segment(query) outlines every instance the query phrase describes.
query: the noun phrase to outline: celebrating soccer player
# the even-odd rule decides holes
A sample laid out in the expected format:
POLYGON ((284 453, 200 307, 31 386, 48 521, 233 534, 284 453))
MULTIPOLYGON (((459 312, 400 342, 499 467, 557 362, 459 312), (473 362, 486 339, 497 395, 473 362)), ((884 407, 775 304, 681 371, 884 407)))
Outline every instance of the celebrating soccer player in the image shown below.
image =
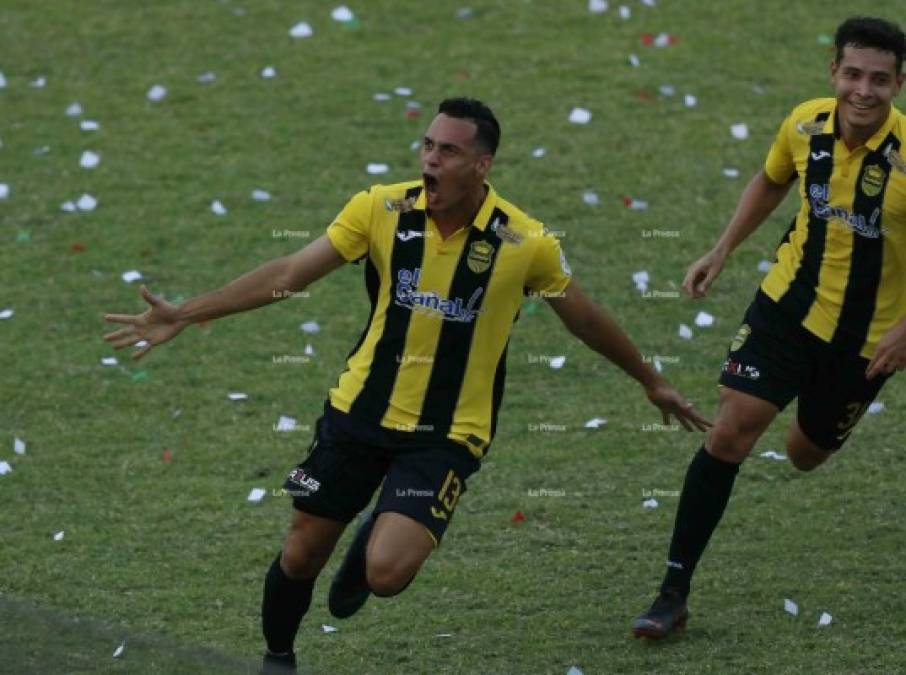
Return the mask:
POLYGON ((420 180, 388 186, 377 185, 353 197, 320 238, 294 254, 271 261, 217 290, 175 305, 140 289, 150 308, 141 315, 107 315, 106 319, 126 326, 105 336, 116 348, 139 344, 135 357, 174 337, 189 324, 259 307, 298 292, 346 262, 362 261, 371 310, 364 333, 352 350, 337 385, 331 389, 306 459, 290 472, 284 487, 293 495, 292 528, 265 578, 262 620, 267 645, 265 667, 294 669, 293 643, 302 617, 310 605, 313 585, 347 524, 365 509, 383 481, 374 512, 364 519, 329 590, 329 608, 336 617, 351 617, 371 595, 392 596, 404 590, 441 539, 466 488, 466 479, 477 470, 492 440, 503 393, 507 341, 526 291, 544 296, 570 332, 635 378, 668 424, 671 414, 689 431, 711 425, 650 366, 609 315, 584 294, 572 276, 557 238, 497 194, 485 180, 497 150, 501 130, 490 109, 474 99, 445 99, 422 139, 420 180))
POLYGON ((904 33, 895 25, 877 18, 847 19, 836 31, 836 53, 829 70, 836 97, 811 100, 796 107, 782 124, 764 166, 744 190, 733 217, 712 250, 689 268, 683 286, 694 299, 704 296, 731 253, 781 203, 795 181, 802 205, 777 250, 777 260, 761 283, 723 362, 719 409, 713 426, 688 468, 677 511, 665 578, 653 606, 632 623, 634 635, 660 638, 685 625, 688 614, 686 603, 693 571, 725 509, 739 467, 779 411, 796 398, 799 407, 786 439, 789 458, 798 470, 812 471, 841 447, 890 374, 906 365, 906 162, 902 145, 906 132, 906 117, 891 105, 903 82, 904 33))

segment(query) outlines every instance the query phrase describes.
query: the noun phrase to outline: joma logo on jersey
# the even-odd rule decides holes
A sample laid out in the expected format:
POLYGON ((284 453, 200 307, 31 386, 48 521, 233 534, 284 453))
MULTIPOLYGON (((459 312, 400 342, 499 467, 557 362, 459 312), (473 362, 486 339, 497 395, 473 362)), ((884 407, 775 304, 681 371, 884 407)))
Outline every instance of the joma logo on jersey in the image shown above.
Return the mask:
POLYGON ((448 321, 472 322, 480 311, 474 308, 484 290, 483 287, 478 287, 467 301, 459 297, 447 299, 440 297, 435 291, 418 291, 421 269, 417 268, 414 270, 402 269, 398 271, 395 304, 448 321))
POLYGON ((869 218, 861 214, 855 214, 842 207, 832 206, 828 203, 829 197, 829 185, 811 184, 809 188, 809 199, 812 211, 816 217, 827 220, 840 221, 858 235, 875 240, 881 236, 881 231, 877 223, 882 211, 876 207, 869 218))

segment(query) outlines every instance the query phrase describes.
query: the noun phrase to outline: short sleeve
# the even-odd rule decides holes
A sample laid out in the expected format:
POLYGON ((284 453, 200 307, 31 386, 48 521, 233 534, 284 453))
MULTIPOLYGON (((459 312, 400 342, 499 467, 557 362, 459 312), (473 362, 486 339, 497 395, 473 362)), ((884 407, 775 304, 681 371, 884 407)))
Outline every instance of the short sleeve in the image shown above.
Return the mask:
POLYGON ((327 229, 327 236, 334 247, 347 262, 357 260, 366 255, 369 249, 372 215, 373 195, 367 191, 363 191, 353 196, 327 229))
POLYGON ((526 280, 526 286, 529 290, 541 295, 556 295, 562 293, 569 283, 571 276, 571 271, 558 239, 550 233, 545 232, 542 236, 538 237, 535 251, 528 272, 526 280))
POLYGON ((769 151, 764 167, 765 174, 772 182, 783 185, 789 182, 795 173, 795 167, 793 154, 790 141, 790 135, 792 123, 792 116, 788 116, 783 122, 769 151))

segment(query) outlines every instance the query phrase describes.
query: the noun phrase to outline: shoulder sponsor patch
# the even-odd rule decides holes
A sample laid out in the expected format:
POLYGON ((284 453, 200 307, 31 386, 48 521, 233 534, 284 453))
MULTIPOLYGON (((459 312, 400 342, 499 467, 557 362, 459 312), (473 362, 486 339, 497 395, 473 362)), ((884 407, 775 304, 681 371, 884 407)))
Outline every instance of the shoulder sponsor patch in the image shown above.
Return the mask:
POLYGON ((525 237, 508 226, 499 222, 499 219, 495 219, 490 228, 495 232, 502 241, 508 243, 516 245, 521 244, 524 238, 525 237))
POLYGON ((824 121, 812 121, 810 122, 801 122, 797 123, 796 128, 799 133, 811 136, 823 134, 825 123, 824 121))
POLYGON ((889 146, 885 153, 886 158, 894 169, 902 173, 906 174, 906 161, 898 151, 889 146))
POLYGON ((392 199, 389 198, 385 199, 385 207, 388 212, 396 211, 401 213, 405 213, 413 210, 416 201, 416 197, 392 199))

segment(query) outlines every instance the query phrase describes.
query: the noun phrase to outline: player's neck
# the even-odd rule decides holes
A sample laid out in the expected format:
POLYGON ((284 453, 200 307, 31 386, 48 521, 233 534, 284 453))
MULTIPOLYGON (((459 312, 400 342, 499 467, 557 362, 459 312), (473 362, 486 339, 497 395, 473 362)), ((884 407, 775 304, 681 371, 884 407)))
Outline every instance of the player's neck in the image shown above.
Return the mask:
POLYGON ((483 184, 477 190, 454 206, 443 210, 432 210, 430 214, 442 238, 446 239, 459 230, 471 226, 487 195, 487 189, 483 184))

